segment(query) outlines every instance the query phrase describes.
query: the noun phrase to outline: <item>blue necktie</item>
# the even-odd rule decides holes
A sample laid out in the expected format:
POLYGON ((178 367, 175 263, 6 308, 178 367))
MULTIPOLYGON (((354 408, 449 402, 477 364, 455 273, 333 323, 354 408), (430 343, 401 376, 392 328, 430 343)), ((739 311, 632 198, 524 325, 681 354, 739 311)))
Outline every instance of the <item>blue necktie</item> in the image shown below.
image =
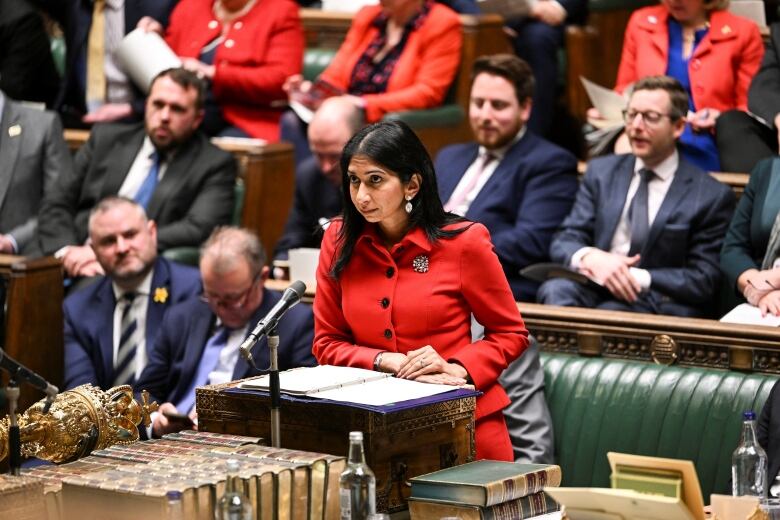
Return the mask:
POLYGON ((627 215, 631 230, 631 238, 628 256, 632 256, 639 253, 647 240, 649 232, 648 203, 648 183, 655 177, 655 173, 651 170, 642 168, 639 173, 640 177, 640 184, 630 204, 627 215))
POLYGON ((181 413, 188 414, 195 404, 195 389, 208 383, 210 373, 215 369, 219 360, 219 356, 222 350, 227 344, 228 337, 232 331, 228 327, 220 326, 216 330, 207 343, 205 347, 198 366, 197 371, 191 382, 189 389, 180 402, 176 404, 177 410, 181 413))
POLYGON ((150 157, 152 160, 152 165, 147 176, 144 180, 133 199, 145 209, 147 209, 157 184, 160 167, 162 160, 161 154, 155 150, 150 157))
POLYGON ((121 296, 117 304, 124 304, 121 315, 119 344, 117 350, 116 360, 114 366, 114 375, 113 386, 128 385, 132 385, 134 381, 136 372, 136 355, 138 344, 143 337, 143 331, 139 330, 137 326, 138 322, 134 312, 132 310, 134 300, 138 295, 132 292, 128 292, 121 296))

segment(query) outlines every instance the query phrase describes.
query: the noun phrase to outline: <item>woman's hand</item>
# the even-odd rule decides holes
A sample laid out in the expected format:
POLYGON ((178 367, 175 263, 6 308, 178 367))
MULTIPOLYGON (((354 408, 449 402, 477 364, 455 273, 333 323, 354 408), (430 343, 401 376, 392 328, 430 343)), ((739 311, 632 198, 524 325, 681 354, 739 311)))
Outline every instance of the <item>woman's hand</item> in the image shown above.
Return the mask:
POLYGON ((449 363, 441 357, 435 349, 431 345, 427 345, 419 349, 407 352, 407 361, 402 365, 397 373, 397 377, 414 380, 419 380, 420 376, 437 375, 445 375, 463 382, 443 384, 464 384, 468 377, 468 373, 465 368, 460 365, 453 363, 449 363))
POLYGON ((716 123, 716 121, 720 114, 720 111, 713 109, 705 108, 687 116, 687 120, 694 131, 698 132, 709 131, 713 131, 716 123))
POLYGON ((772 290, 762 296, 758 303, 758 306, 761 312, 762 316, 766 316, 768 314, 775 316, 780 316, 780 290, 772 290))
POLYGON ((760 271, 756 269, 749 269, 741 274, 738 279, 737 283, 745 298, 751 305, 758 306, 762 298, 768 293, 773 291, 780 286, 774 283, 779 274, 772 270, 760 271))
POLYGON ((603 120, 604 119, 602 115, 598 109, 594 107, 590 107, 592 108, 587 109, 586 116, 587 119, 599 120, 603 120))
POLYGON ((378 367, 380 371, 396 374, 407 360, 407 356, 405 354, 386 351, 382 353, 381 361, 379 367, 378 367))
POLYGON ((149 16, 143 16, 139 21, 136 27, 141 29, 147 32, 154 32, 162 36, 164 31, 163 27, 158 21, 153 18, 149 16))
POLYGON ((201 79, 205 78, 211 80, 215 74, 215 67, 204 63, 194 58, 182 58, 182 67, 195 73, 201 79))
POLYGON ((448 374, 443 373, 439 374, 428 374, 419 376, 415 381, 426 383, 437 384, 441 384, 455 386, 461 386, 465 385, 467 381, 464 379, 452 376, 448 374))

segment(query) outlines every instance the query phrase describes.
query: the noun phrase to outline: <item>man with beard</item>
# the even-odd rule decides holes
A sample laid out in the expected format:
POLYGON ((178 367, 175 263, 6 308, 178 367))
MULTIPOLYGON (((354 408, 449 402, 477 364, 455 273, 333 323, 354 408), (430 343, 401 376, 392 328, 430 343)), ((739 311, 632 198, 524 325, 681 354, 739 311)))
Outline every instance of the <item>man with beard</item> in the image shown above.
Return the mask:
POLYGON ((599 158, 591 161, 572 210, 553 240, 550 252, 552 259, 585 275, 602 287, 585 286, 567 278, 553 278, 539 288, 539 301, 547 304, 685 316, 705 316, 710 310, 720 278, 719 251, 735 205, 735 197, 730 188, 684 160, 679 154, 676 144, 685 127, 688 99, 686 92, 677 80, 663 75, 643 78, 635 84, 625 115, 626 130, 633 153, 599 158))
POLYGON ((72 294, 66 299, 63 306, 65 329, 65 387, 69 389, 87 382, 106 390, 114 385, 132 384, 146 364, 147 352, 169 307, 200 292, 200 278, 197 269, 179 265, 157 256, 157 229, 154 221, 148 220, 142 206, 128 198, 112 196, 101 200, 90 213, 89 220, 90 246, 94 251, 97 261, 106 275, 87 287, 72 294))
POLYGON ((228 223, 233 212, 236 163, 230 154, 215 147, 197 130, 203 118, 204 84, 194 73, 181 69, 169 69, 161 73, 153 80, 147 100, 144 124, 130 125, 109 124, 97 125, 92 129, 89 140, 77 153, 72 174, 60 176, 53 190, 44 199, 39 216, 39 235, 43 252, 61 257, 67 274, 72 277, 104 274, 92 248, 87 242, 87 220, 90 211, 97 201, 109 195, 118 195, 130 198, 139 203, 158 227, 157 245, 160 250, 182 246, 198 246, 216 226, 228 223))
POLYGON ((516 300, 534 301, 538 284, 520 276, 519 270, 531 264, 549 261, 548 250, 552 236, 571 208, 577 188, 576 158, 568 152, 534 134, 526 125, 531 114, 534 80, 530 67, 521 59, 509 53, 478 58, 473 65, 469 113, 470 123, 476 142, 446 147, 437 155, 435 167, 440 196, 447 210, 483 224, 487 228, 516 300))

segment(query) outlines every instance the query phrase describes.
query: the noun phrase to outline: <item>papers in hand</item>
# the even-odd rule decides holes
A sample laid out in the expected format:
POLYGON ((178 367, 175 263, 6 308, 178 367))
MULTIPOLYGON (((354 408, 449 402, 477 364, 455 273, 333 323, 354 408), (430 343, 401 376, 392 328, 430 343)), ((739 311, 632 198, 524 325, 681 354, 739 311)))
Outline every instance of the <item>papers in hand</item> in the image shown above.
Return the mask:
POLYGON ((602 119, 598 119, 588 118, 588 123, 597 128, 601 129, 624 125, 622 112, 627 104, 627 96, 630 89, 626 89, 626 95, 622 95, 611 89, 606 88, 595 83, 581 76, 580 79, 586 91, 593 106, 600 112, 602 119))
POLYGON ((324 100, 330 97, 343 95, 345 92, 341 89, 323 80, 318 79, 311 84, 310 88, 306 91, 296 91, 292 92, 290 97, 289 106, 296 114, 300 119, 306 123, 310 123, 316 110, 317 110, 324 100))
POLYGON ((762 317, 761 312, 759 308, 748 303, 744 303, 737 306, 720 319, 720 322, 750 325, 760 325, 776 327, 780 326, 780 317, 769 314, 762 317))
POLYGON ((159 35, 153 32, 147 32, 139 28, 127 34, 115 51, 115 55, 121 67, 143 93, 148 93, 151 82, 157 74, 167 69, 181 66, 181 61, 159 35))
MULTIPOLYGON (((279 372, 281 392, 286 394, 368 405, 381 406, 439 394, 454 390, 458 387, 447 385, 429 384, 396 378, 391 374, 351 367, 320 365, 322 366, 300 368, 279 372)), ((270 386, 270 379, 268 374, 242 382, 239 387, 245 389, 268 390, 270 386)))

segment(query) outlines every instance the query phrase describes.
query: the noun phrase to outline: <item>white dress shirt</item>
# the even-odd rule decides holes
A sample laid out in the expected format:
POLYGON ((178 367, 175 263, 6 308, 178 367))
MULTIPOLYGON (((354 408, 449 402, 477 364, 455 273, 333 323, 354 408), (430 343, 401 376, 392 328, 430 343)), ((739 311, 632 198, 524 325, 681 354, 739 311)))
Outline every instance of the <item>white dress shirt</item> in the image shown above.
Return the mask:
MULTIPOLYGON (((138 286, 134 292, 138 295, 132 303, 134 314, 136 318, 137 330, 141 332, 138 343, 136 347, 135 362, 135 378, 137 381, 146 364, 148 358, 146 348, 146 320, 149 302, 149 297, 151 293, 151 286, 154 270, 152 269, 138 286)), ((112 366, 115 366, 118 352, 121 333, 122 312, 125 306, 120 305, 116 305, 113 317, 113 355, 112 366)), ((120 288, 112 281, 112 287, 116 301, 120 301, 122 297, 127 291, 120 288)))
MULTIPOLYGON (((654 178, 648 182, 648 225, 651 227, 673 180, 679 164, 679 155, 676 149, 673 153, 652 169, 655 174, 654 178)), ((630 250, 631 238, 631 225, 628 218, 628 209, 641 181, 640 171, 645 168, 645 164, 640 158, 636 158, 633 174, 618 224, 612 239, 609 252, 615 254, 626 256, 630 250)), ((639 283, 643 290, 649 289, 651 282, 651 275, 647 270, 633 267, 629 271, 639 283)), ((596 248, 590 247, 584 247, 573 254, 570 265, 574 269, 578 269, 585 254, 596 248)))
MULTIPOLYGON (((246 337, 248 332, 249 322, 245 326, 233 330, 228 337, 225 347, 221 349, 216 367, 209 374, 209 384, 219 384, 228 382, 233 380, 232 376, 239 356, 239 348, 246 337)), ((261 369, 266 367, 257 367, 261 369)))
MULTIPOLYGON (((145 136, 143 143, 132 164, 118 192, 117 195, 133 199, 148 175, 153 163, 152 155, 155 150, 154 146, 148 136, 145 136)), ((158 183, 162 180, 166 171, 170 156, 166 156, 166 160, 161 162, 158 173, 158 183)))

